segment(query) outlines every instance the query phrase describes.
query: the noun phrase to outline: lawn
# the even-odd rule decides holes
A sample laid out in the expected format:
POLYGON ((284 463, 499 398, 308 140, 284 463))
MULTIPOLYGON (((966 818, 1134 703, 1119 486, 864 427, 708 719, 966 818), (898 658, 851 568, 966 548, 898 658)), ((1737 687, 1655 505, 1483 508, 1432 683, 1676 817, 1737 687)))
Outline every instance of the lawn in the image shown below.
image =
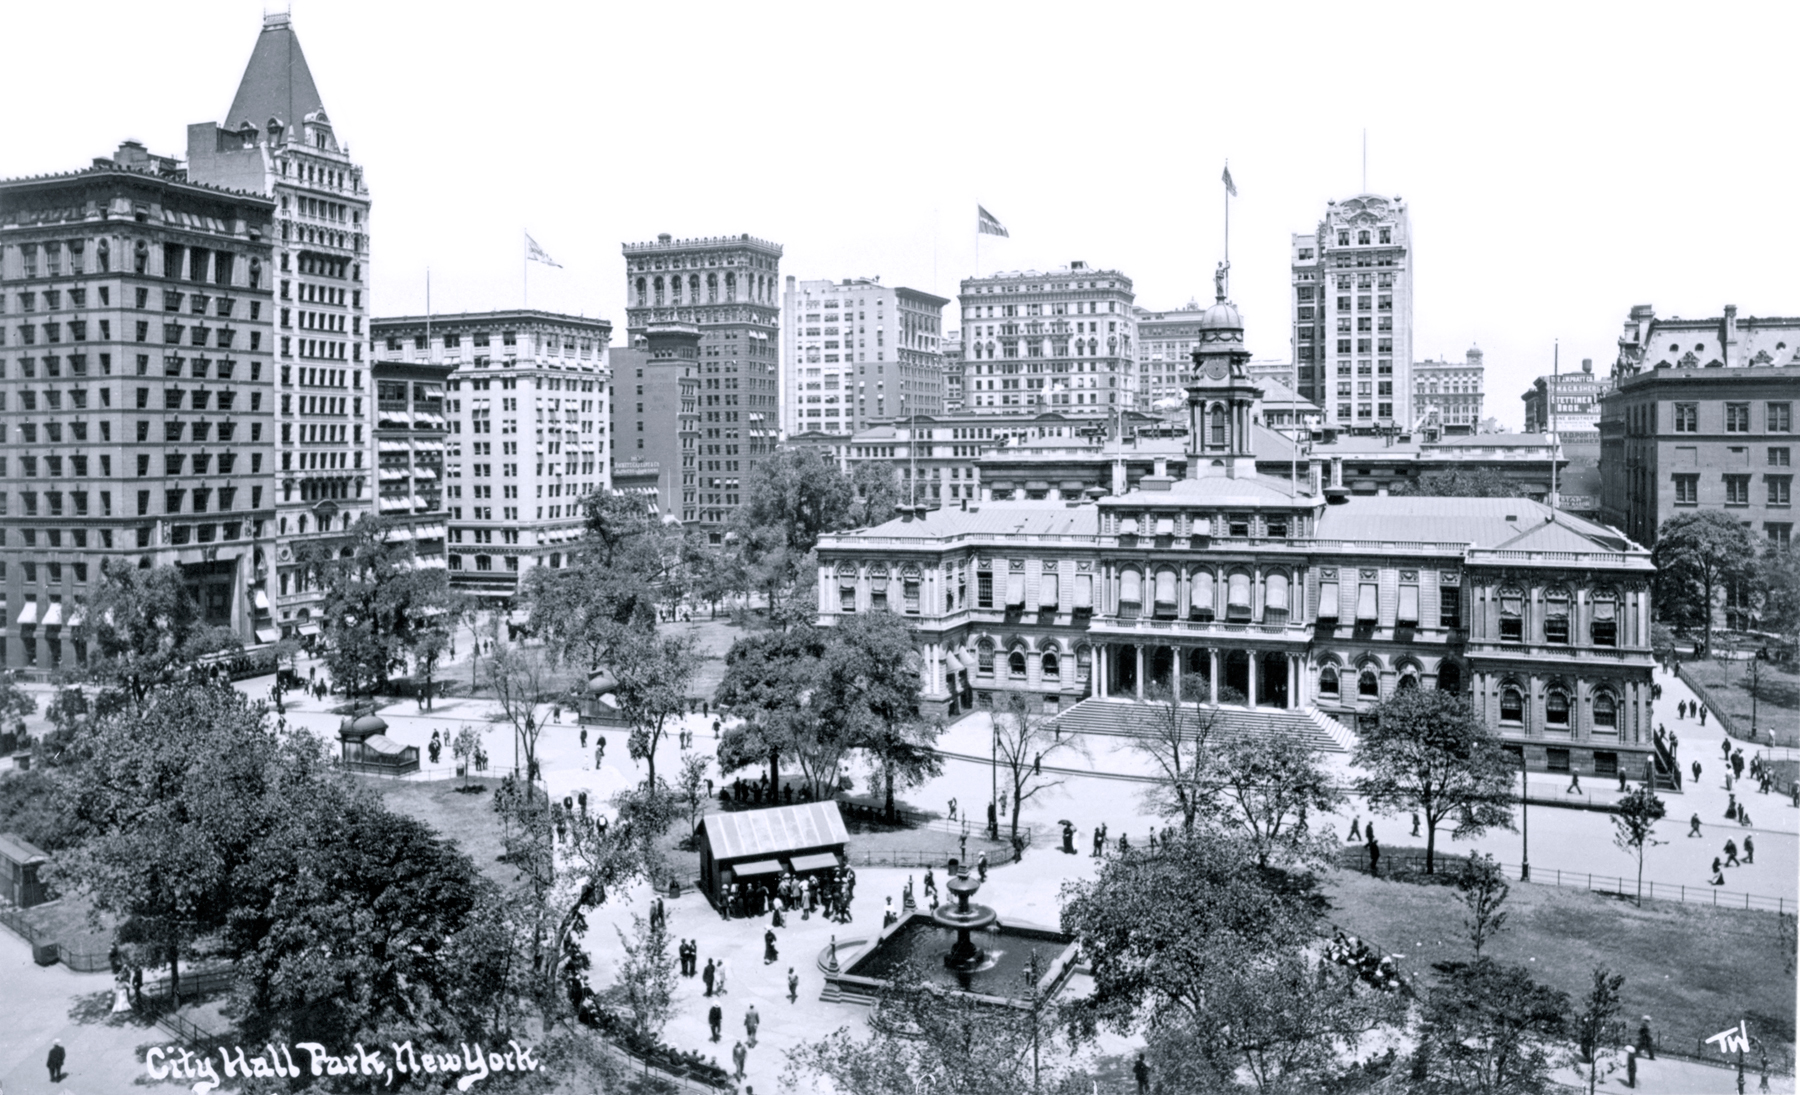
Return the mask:
MULTIPOLYGON (((1598 964, 1625 975, 1625 1014, 1634 1030, 1639 1016, 1650 1014, 1657 1039, 1672 1050, 1694 1053, 1699 1040, 1745 1020, 1753 1036, 1779 1043, 1780 1057, 1791 1058, 1795 1023, 1795 956, 1791 917, 1784 927, 1778 914, 1647 900, 1641 910, 1626 900, 1578 891, 1514 883, 1506 906, 1512 913, 1504 931, 1483 950, 1498 960, 1526 966, 1541 981, 1579 998, 1591 985, 1591 969, 1598 964)), ((1327 878, 1334 924, 1388 951, 1403 954, 1402 971, 1429 984, 1432 962, 1471 957, 1463 922, 1465 911, 1450 886, 1391 881, 1340 870, 1327 878)))
POLYGON ((500 884, 510 884, 517 874, 500 860, 503 848, 499 819, 492 808, 493 792, 500 784, 499 779, 477 778, 466 782, 486 788, 483 792, 466 794, 457 790, 464 781, 439 781, 419 782, 352 776, 371 786, 380 794, 389 809, 422 821, 457 844, 482 872, 500 884))
POLYGON ((1683 676, 1704 686, 1708 703, 1715 711, 1722 706, 1728 715, 1733 735, 1748 738, 1753 723, 1750 669, 1755 664, 1759 677, 1755 693, 1755 724, 1758 740, 1766 742, 1772 732, 1776 737, 1776 744, 1791 747, 1800 746, 1800 672, 1790 665, 1744 659, 1730 660, 1695 659, 1682 662, 1683 676))
POLYGON ((695 669, 695 675, 688 688, 688 695, 711 700, 724 676, 724 656, 738 637, 746 633, 746 629, 733 623, 729 617, 722 614, 717 620, 697 618, 690 623, 666 623, 659 626, 659 631, 666 635, 686 634, 694 639, 700 657, 695 669))

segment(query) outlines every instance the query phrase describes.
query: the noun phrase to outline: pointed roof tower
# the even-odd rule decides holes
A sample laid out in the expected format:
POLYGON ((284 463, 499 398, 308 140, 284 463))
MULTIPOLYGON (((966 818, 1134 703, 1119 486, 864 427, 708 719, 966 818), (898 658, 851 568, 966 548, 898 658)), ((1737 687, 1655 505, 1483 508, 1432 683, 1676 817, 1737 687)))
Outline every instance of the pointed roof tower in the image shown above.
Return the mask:
POLYGON ((323 110, 323 104, 287 12, 265 13, 263 27, 225 120, 225 128, 232 129, 246 122, 262 130, 272 118, 290 131, 313 114, 323 110))

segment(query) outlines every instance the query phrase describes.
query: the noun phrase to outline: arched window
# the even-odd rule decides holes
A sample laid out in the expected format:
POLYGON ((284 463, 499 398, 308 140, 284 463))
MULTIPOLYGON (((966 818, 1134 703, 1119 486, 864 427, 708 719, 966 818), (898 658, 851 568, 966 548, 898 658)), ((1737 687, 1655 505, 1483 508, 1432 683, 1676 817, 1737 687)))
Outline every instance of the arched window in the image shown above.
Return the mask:
POLYGON ((1369 698, 1380 698, 1379 676, 1376 670, 1372 668, 1365 668, 1360 671, 1358 682, 1358 692, 1360 697, 1369 698))
POLYGON ((664 280, 661 276, 657 276, 654 280, 653 284, 654 298, 654 304, 659 307, 664 304, 665 285, 664 280))
POLYGON ((983 639, 977 643, 977 671, 980 676, 989 677, 994 676, 995 649, 994 644, 989 640, 983 639))
POLYGON ((1558 588, 1547 591, 1545 599, 1545 618, 1544 623, 1545 639, 1546 643, 1568 644, 1570 636, 1570 598, 1567 590, 1558 588))
POLYGON ((735 303, 737 299, 737 280, 734 272, 727 272, 725 279, 725 285, 726 299, 728 303, 735 303))
POLYGON ((1142 579, 1140 572, 1129 568, 1121 571, 1120 596, 1121 604, 1141 605, 1142 595, 1141 589, 1142 579))
POLYGON ((1617 645, 1617 596, 1608 590, 1595 594, 1592 605, 1592 617, 1591 630, 1593 645, 1611 647, 1617 645))
POLYGON ((1198 619, 1209 620, 1213 618, 1216 610, 1216 598, 1214 576, 1210 570, 1197 570, 1190 578, 1191 589, 1190 598, 1192 614, 1198 619))
POLYGON ((700 277, 696 274, 689 276, 688 280, 689 286, 689 298, 691 303, 696 304, 700 303, 701 298, 700 277))
POLYGON ((1208 445, 1221 446, 1225 444, 1225 412, 1222 404, 1214 404, 1210 410, 1208 432, 1208 445))
POLYGON ((709 273, 707 276, 707 299, 708 303, 717 303, 718 297, 718 281, 716 273, 709 273))
POLYGON ((1238 621, 1248 621, 1251 615, 1250 592, 1250 574, 1237 570, 1228 576, 1227 588, 1228 592, 1227 603, 1229 620, 1238 621))
POLYGON ((1500 719, 1503 724, 1520 725, 1523 721, 1524 705, 1522 692, 1517 687, 1507 686, 1502 691, 1500 701, 1500 719))
POLYGON ((1559 690, 1554 690, 1546 695, 1545 716, 1546 726, 1568 729, 1570 722, 1570 706, 1567 694, 1559 690))
POLYGON ((1025 652, 1021 649, 1013 649, 1009 655, 1009 678, 1016 680, 1025 680, 1027 673, 1025 652))
POLYGON ((1437 671, 1437 686, 1440 691, 1455 693, 1461 691, 1460 668, 1455 662, 1447 660, 1439 663, 1437 671))
POLYGON ((1417 689, 1419 682, 1416 671, 1409 669, 1402 672, 1397 683, 1398 690, 1406 690, 1417 689))
POLYGON ((1499 594, 1500 604, 1500 639, 1506 642, 1523 642, 1523 591, 1516 589, 1502 589, 1499 594))
POLYGON ((1092 651, 1091 647, 1084 645, 1076 648, 1076 656, 1077 676, 1080 681, 1085 682, 1091 678, 1092 664, 1092 651))
POLYGON ((1042 677, 1047 680, 1060 680, 1060 658, 1057 652, 1053 650, 1046 650, 1042 657, 1042 677))
POLYGON ((1602 691, 1595 694, 1593 701, 1593 719, 1594 729, 1598 732, 1615 732, 1617 727, 1617 702, 1611 693, 1602 691))
POLYGON ((1277 572, 1265 575, 1265 601, 1264 618, 1267 623, 1285 623, 1288 615, 1289 599, 1289 582, 1286 574, 1277 572))
POLYGON ((1339 696, 1339 675, 1337 669, 1331 666, 1326 666, 1321 670, 1319 680, 1319 691, 1321 695, 1335 698, 1339 696))
POLYGON ((675 274, 670 281, 670 285, 671 303, 677 305, 682 303, 683 280, 681 276, 675 274))

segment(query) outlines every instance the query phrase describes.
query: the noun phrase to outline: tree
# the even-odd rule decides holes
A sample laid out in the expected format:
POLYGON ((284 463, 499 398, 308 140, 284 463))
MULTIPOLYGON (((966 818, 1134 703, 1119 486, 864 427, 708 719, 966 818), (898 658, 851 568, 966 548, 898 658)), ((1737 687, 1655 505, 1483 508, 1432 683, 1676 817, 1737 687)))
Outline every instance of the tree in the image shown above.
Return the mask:
POLYGON ((118 710, 95 721, 76 743, 81 762, 71 767, 66 793, 69 825, 81 836, 81 845, 51 866, 55 882, 90 894, 95 909, 128 921, 127 931, 148 944, 171 968, 171 983, 178 993, 180 960, 194 940, 225 925, 237 880, 268 823, 259 806, 274 780, 281 745, 266 729, 263 709, 226 684, 203 680, 147 692, 133 711, 118 710))
POLYGON ((1654 839, 1654 825, 1665 816, 1666 806, 1649 785, 1640 785, 1621 797, 1615 804, 1611 818, 1614 829, 1614 844, 1620 849, 1634 855, 1637 865, 1637 903, 1641 908, 1643 861, 1647 847, 1663 842, 1654 839))
POLYGON ((1228 740, 1219 751, 1216 767, 1217 801, 1224 809, 1217 819, 1225 828, 1241 832, 1255 848, 1259 865, 1269 867, 1271 858, 1278 855, 1285 865, 1322 864, 1328 861, 1338 845, 1334 835, 1327 830, 1309 831, 1306 821, 1308 814, 1330 815, 1345 799, 1325 768, 1320 750, 1296 735, 1272 732, 1248 734, 1228 740))
POLYGON ((1067 739, 1053 733, 1050 720, 1032 710, 1032 695, 1010 690, 993 716, 993 732, 996 754, 1007 775, 1013 806, 1010 821, 1010 838, 1014 848, 1019 848, 1019 818, 1023 804, 1041 791, 1062 785, 1062 779, 1042 776, 1040 769, 1041 760, 1058 752, 1076 750, 1079 739, 1071 734, 1067 739))
POLYGON ((782 548, 795 560, 811 551, 823 533, 845 527, 854 496, 850 481, 830 458, 813 448, 780 448, 753 463, 744 482, 743 501, 736 516, 741 536, 750 550, 748 562, 755 564, 764 555, 782 548), (767 528, 773 535, 759 538, 753 532, 767 528))
POLYGON ((1313 940, 1323 903, 1311 879, 1257 867, 1253 848, 1241 838, 1202 829, 1175 833, 1162 856, 1133 855, 1105 860, 1096 878, 1063 885, 1061 927, 1078 942, 1092 969, 1093 994, 1079 1003, 1077 1016, 1084 1028, 1103 1023, 1122 1034, 1129 1034, 1143 1015, 1200 1019, 1208 1013, 1208 992, 1226 978, 1281 955, 1298 953, 1313 940))
POLYGON ((682 847, 691 848, 697 847, 697 828, 698 822, 710 800, 705 785, 710 763, 704 755, 691 751, 682 753, 680 768, 675 787, 675 793, 687 822, 687 829, 682 842, 682 847))
POLYGON ((499 706, 491 721, 505 721, 511 725, 525 762, 524 779, 535 780, 539 773, 536 747, 545 725, 544 709, 562 694, 562 678, 543 649, 516 644, 500 644, 490 656, 486 672, 487 682, 499 706))
POLYGON ((812 700, 823 707, 822 717, 850 728, 852 744, 866 754, 884 786, 884 811, 890 822, 896 817, 896 787, 910 787, 940 773, 942 763, 932 746, 942 729, 937 722, 921 716, 918 705, 921 661, 915 649, 912 626, 902 616, 879 612, 845 618, 831 629, 826 646, 822 685, 812 700))
POLYGON ((1602 964, 1593 968, 1591 989, 1573 1016, 1573 1030, 1582 1063, 1588 1064, 1588 1094, 1594 1095, 1601 1077, 1614 1071, 1618 1067, 1610 1062, 1625 1037, 1625 1025, 1620 1017, 1623 1006, 1620 991, 1625 979, 1622 974, 1613 974, 1602 964))
POLYGON ((1415 1089, 1435 1095, 1522 1095, 1547 1091, 1553 1046, 1567 1033, 1568 995, 1535 982, 1526 970, 1482 958, 1471 963, 1451 962, 1434 964, 1439 976, 1423 1006, 1420 1039, 1425 1078, 1415 1089))
MULTIPOLYGON (((1165 686, 1153 683, 1148 690, 1148 702, 1137 716, 1137 732, 1131 739, 1131 747, 1152 762, 1157 782, 1144 794, 1148 804, 1160 816, 1181 818, 1183 830, 1193 830, 1201 810, 1212 803, 1221 786, 1214 765, 1213 733, 1217 720, 1217 708, 1177 701, 1175 691, 1165 686)), ((1209 694, 1207 678, 1191 674, 1181 680, 1182 695, 1200 696, 1209 694)))
POLYGON ((21 687, 17 673, 11 670, 0 670, 0 724, 17 722, 35 714, 37 705, 36 699, 21 687))
POLYGON ((320 602, 325 659, 335 681, 350 695, 379 692, 391 674, 402 671, 419 642, 444 626, 433 621, 449 609, 449 590, 447 572, 417 565, 413 541, 388 539, 393 523, 386 518, 364 515, 351 529, 346 539, 308 541, 299 555, 307 582, 324 593, 320 602))
POLYGON ((1351 763, 1367 774, 1357 779, 1357 788, 1374 812, 1389 816, 1414 809, 1423 815, 1427 828, 1426 871, 1434 874, 1435 837, 1440 823, 1455 818, 1454 837, 1475 837, 1492 827, 1512 828, 1507 793, 1516 762, 1494 734, 1477 718, 1462 697, 1438 690, 1402 689, 1376 709, 1375 725, 1359 738, 1351 763))
POLYGON ((1464 922, 1472 944, 1474 956, 1479 960, 1483 946, 1505 927, 1510 913, 1501 909, 1509 895, 1509 887, 1499 866, 1491 855, 1471 854, 1465 862, 1463 870, 1457 881, 1457 898, 1469 910, 1464 922))
POLYGON ((1389 492, 1395 496, 1476 497, 1506 498, 1526 497, 1517 482, 1491 466, 1470 469, 1460 469, 1423 475, 1416 480, 1398 484, 1389 492))
POLYGON ((688 693, 696 668, 697 659, 693 639, 684 634, 671 636, 653 635, 618 650, 615 670, 620 711, 631 728, 628 743, 628 754, 635 760, 644 760, 647 766, 646 787, 656 786, 655 754, 666 728, 685 714, 689 702, 688 693))
POLYGON ((1658 531, 1652 558, 1657 568, 1657 599, 1665 614, 1688 626, 1700 626, 1703 636, 1703 652, 1710 657, 1713 611, 1720 597, 1729 589, 1738 585, 1755 586, 1757 546, 1754 536, 1733 516, 1721 510, 1701 510, 1681 514, 1664 522, 1658 531))
POLYGON ((737 720, 723 729, 717 751, 722 775, 750 764, 767 762, 771 785, 779 787, 779 765, 782 754, 793 754, 805 748, 804 737, 819 729, 804 700, 816 688, 826 642, 824 633, 816 627, 796 627, 785 631, 750 634, 739 637, 725 655, 725 674, 714 696, 718 706, 737 720))
POLYGON ((143 704, 154 687, 171 681, 207 656, 238 647, 239 641, 231 629, 209 625, 177 566, 140 569, 121 559, 104 559, 97 580, 90 590, 71 629, 74 638, 89 645, 88 677, 103 687, 121 689, 133 704, 143 704))
POLYGON ((665 922, 659 919, 653 921, 633 912, 631 917, 633 929, 630 935, 615 926, 623 956, 619 965, 617 979, 610 995, 629 1010, 637 1033, 650 1038, 658 1037, 673 1011, 672 1002, 677 983, 673 967, 669 960, 665 922))
POLYGON ((1785 638, 1792 649, 1800 646, 1800 552, 1771 543, 1766 547, 1761 559, 1758 583, 1761 589, 1762 608, 1761 619, 1764 626, 1785 638))
POLYGON ((460 727, 451 744, 452 754, 461 761, 466 787, 468 775, 473 769, 473 759, 481 743, 481 735, 467 723, 460 727))
POLYGON ((847 521, 849 527, 868 527, 884 523, 895 516, 897 505, 906 500, 901 494, 897 472, 891 463, 881 461, 862 461, 853 467, 850 477, 850 484, 856 500, 849 506, 847 521))

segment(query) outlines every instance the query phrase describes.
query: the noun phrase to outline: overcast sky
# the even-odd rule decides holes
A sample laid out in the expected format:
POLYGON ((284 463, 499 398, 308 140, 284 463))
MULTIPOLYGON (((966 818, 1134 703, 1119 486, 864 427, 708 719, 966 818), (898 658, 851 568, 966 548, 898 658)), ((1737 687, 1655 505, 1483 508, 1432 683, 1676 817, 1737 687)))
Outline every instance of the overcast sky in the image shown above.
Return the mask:
MULTIPOLYGON (((1327 202, 1362 190, 1362 132, 1368 131, 1367 189, 1408 200, 1415 242, 1415 357, 1455 356, 1476 343, 1487 352, 1489 412, 1518 428, 1522 392, 1560 344, 1566 369, 1589 357, 1605 372, 1628 307, 1648 302, 1666 315, 1800 314, 1792 48, 1800 39, 1800 5, 1492 4, 1484 17, 1472 5, 1106 4, 429 3, 295 0, 292 18, 329 114, 371 186, 375 314, 422 312, 429 266, 434 311, 482 310, 521 303, 521 233, 527 229, 564 268, 531 267, 530 304, 624 321, 623 241, 747 232, 785 245, 782 272, 804 279, 872 276, 954 297, 959 278, 975 273, 975 204, 982 203, 1012 230, 1010 240, 982 237, 979 270, 1049 268, 1077 259, 1129 274, 1141 306, 1165 309, 1208 294, 1222 246, 1221 167, 1228 157, 1241 195, 1231 203, 1232 286, 1256 358, 1288 358, 1288 234, 1314 228, 1327 202)), ((69 171, 133 136, 160 153, 183 155, 188 122, 222 121, 262 23, 257 0, 103 3, 11 4, 0 176, 69 171)))

